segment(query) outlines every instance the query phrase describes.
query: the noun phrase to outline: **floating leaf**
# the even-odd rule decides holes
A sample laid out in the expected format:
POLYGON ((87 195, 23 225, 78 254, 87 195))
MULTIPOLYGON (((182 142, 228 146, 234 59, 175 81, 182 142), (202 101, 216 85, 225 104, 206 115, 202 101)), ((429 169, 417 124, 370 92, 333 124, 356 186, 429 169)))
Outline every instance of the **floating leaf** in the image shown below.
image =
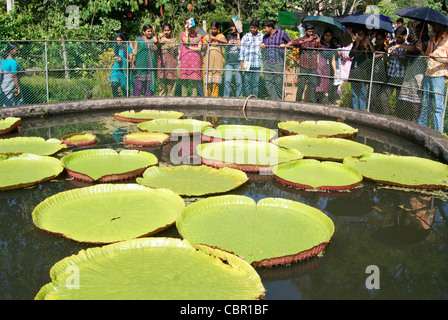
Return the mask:
POLYGON ((88 181, 96 181, 103 182, 128 179, 142 174, 146 168, 157 164, 158 160, 156 156, 148 152, 133 150, 124 150, 120 152, 110 149, 91 149, 87 150, 77 151, 63 157, 61 160, 69 175, 77 179, 88 181))
POLYGON ((87 146, 95 144, 97 141, 97 137, 92 133, 75 133, 67 135, 66 135, 61 138, 61 141, 65 144, 70 147, 73 146, 87 146))
POLYGON ((385 155, 386 154, 371 153, 358 158, 351 157, 344 159, 343 163, 359 171, 364 177, 364 178, 391 185, 412 188, 442 189, 448 187, 448 165, 428 159, 411 156, 385 155))
POLYGON ((123 141, 127 144, 138 146, 149 146, 147 147, 159 146, 169 141, 169 135, 163 133, 143 132, 134 132, 124 136, 123 141))
POLYGON ((21 122, 21 118, 15 117, 8 117, 4 119, 0 119, 0 135, 6 134, 13 131, 15 129, 20 126, 21 122))
POLYGON ((279 165, 273 168, 274 176, 276 180, 288 185, 300 188, 322 190, 344 190, 353 188, 359 185, 363 178, 361 174, 354 169, 341 163, 326 161, 322 162, 312 159, 304 159, 279 165))
POLYGON ((164 133, 169 134, 173 134, 186 135, 196 133, 201 133, 205 127, 212 127, 212 124, 210 122, 197 120, 193 119, 155 119, 155 120, 143 122, 137 125, 138 128, 143 131, 164 133))
POLYGON ((211 197, 195 202, 185 208, 176 223, 177 228, 182 237, 193 242, 219 248, 242 257, 249 263, 255 266, 268 266, 280 264, 287 264, 313 256, 322 251, 327 245, 334 232, 334 225, 331 219, 318 209, 294 201, 278 198, 264 198, 257 203, 249 197, 233 195, 211 197))
POLYGON ((61 234, 65 237, 79 242, 100 243, 109 243, 137 238, 154 234, 174 224, 185 205, 181 197, 172 191, 165 189, 152 189, 136 184, 101 184, 90 187, 79 188, 58 193, 46 199, 35 208, 32 213, 33 222, 39 228, 51 233, 61 234))
POLYGON ((58 262, 51 268, 50 274, 52 282, 42 287, 35 297, 36 300, 59 300, 63 299, 76 300, 196 300, 239 300, 258 299, 264 297, 265 291, 258 274, 248 263, 229 253, 199 245, 195 245, 185 240, 170 238, 142 238, 89 249, 80 251, 77 255, 73 255, 58 262), (79 284, 75 279, 79 274, 79 284))
POLYGON ((322 160, 341 161, 347 157, 359 157, 363 155, 375 151, 371 147, 351 140, 338 138, 313 138, 303 135, 292 135, 280 137, 272 142, 284 148, 297 149, 303 154, 304 158, 312 158, 322 160))
POLYGON ((238 188, 248 180, 247 174, 239 170, 228 168, 217 169, 206 166, 196 166, 182 165, 174 167, 152 167, 147 169, 143 174, 143 178, 137 178, 137 183, 154 188, 167 188, 181 195, 192 196, 198 196, 226 192, 238 188))
POLYGON ((322 121, 305 121, 301 122, 295 121, 287 121, 278 123, 278 127, 280 131, 288 135, 295 134, 305 135, 309 137, 320 138, 328 137, 341 138, 351 138, 357 136, 358 130, 346 124, 341 122, 331 121, 322 121))
POLYGON ((227 141, 207 143, 196 146, 198 154, 201 158, 202 163, 215 167, 230 167, 250 172, 265 171, 270 171, 272 167, 278 164, 300 159, 303 157, 300 152, 296 150, 281 148, 271 143, 256 141, 231 140, 227 141))
POLYGON ((58 139, 50 139, 46 140, 40 137, 12 137, 14 138, 2 139, 0 141, 0 153, 26 153, 47 156, 56 154, 58 152, 67 148, 67 146, 58 139))
POLYGON ((184 114, 181 112, 174 111, 158 110, 142 110, 137 112, 133 110, 129 110, 114 114, 114 118, 118 120, 123 121, 138 123, 162 118, 167 119, 176 119, 181 118, 184 114))
POLYGON ((217 142, 225 140, 251 140, 268 142, 278 134, 274 130, 258 126, 240 125, 220 125, 215 128, 205 128, 202 134, 202 140, 210 142, 217 142))
POLYGON ((15 154, 11 155, 0 155, 0 190, 9 190, 23 188, 31 186, 43 181, 51 180, 63 172, 64 169, 61 163, 58 159, 52 157, 29 154, 15 154))

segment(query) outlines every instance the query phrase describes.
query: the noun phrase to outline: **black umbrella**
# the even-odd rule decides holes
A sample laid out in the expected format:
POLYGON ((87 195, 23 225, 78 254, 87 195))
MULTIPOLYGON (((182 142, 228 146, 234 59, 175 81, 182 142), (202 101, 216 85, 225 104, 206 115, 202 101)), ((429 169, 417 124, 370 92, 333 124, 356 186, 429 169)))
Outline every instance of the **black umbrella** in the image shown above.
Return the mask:
POLYGON ((346 17, 339 22, 346 26, 361 26, 370 30, 381 30, 385 31, 389 33, 393 33, 394 31, 391 22, 390 18, 382 15, 368 14, 353 14, 346 17))
POLYGON ((433 22, 448 26, 448 17, 440 12, 430 8, 426 7, 407 7, 409 8, 404 8, 397 10, 394 14, 402 17, 420 21, 433 22))

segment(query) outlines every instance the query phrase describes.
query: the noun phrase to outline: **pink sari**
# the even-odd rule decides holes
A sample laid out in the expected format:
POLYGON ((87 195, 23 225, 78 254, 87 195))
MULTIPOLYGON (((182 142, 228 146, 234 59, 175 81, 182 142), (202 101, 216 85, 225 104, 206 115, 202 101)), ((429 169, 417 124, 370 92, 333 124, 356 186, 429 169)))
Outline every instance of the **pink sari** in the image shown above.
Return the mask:
MULTIPOLYGON (((202 42, 202 38, 197 33, 193 36, 189 35, 189 42, 194 44, 185 43, 181 42, 180 55, 180 66, 179 79, 196 80, 202 80, 201 66, 202 62, 201 53, 200 51, 191 50, 191 48, 198 48, 198 43, 202 42)), ((185 36, 185 32, 182 32, 181 37, 185 36)))

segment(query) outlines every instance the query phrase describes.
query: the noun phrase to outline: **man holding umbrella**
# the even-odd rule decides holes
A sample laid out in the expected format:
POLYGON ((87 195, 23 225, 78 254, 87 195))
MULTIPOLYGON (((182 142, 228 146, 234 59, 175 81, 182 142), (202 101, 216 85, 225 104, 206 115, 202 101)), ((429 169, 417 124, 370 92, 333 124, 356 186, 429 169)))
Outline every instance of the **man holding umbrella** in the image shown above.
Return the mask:
POLYGON ((299 76, 299 79, 296 96, 296 101, 301 102, 306 83, 308 84, 309 102, 316 103, 316 89, 318 82, 318 78, 317 69, 318 63, 317 59, 318 55, 317 49, 322 48, 319 37, 314 32, 314 26, 309 23, 305 25, 305 36, 289 42, 286 46, 292 46, 300 49, 298 64, 299 64, 301 76, 299 76))
POLYGON ((428 57, 428 64, 423 82, 423 86, 422 109, 418 120, 418 124, 429 126, 430 113, 433 112, 434 126, 434 130, 441 132, 443 132, 444 126, 445 105, 444 100, 445 79, 448 77, 448 34, 445 30, 445 26, 439 23, 431 22, 430 24, 435 35, 429 42, 426 52, 424 52, 421 43, 417 43, 417 47, 422 55, 428 57))

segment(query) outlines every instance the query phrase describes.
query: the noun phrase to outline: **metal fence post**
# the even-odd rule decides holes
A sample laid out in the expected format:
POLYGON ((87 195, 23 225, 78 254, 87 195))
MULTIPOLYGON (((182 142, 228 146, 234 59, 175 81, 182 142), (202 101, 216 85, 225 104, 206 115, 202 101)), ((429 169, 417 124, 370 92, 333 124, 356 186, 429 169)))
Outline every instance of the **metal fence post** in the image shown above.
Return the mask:
POLYGON ((284 51, 284 59, 283 76, 282 93, 282 101, 286 100, 285 99, 285 93, 286 71, 286 63, 287 49, 285 46, 284 51))
POLYGON ((127 45, 125 52, 127 52, 126 61, 126 97, 129 97, 129 41, 126 41, 126 47, 127 45))
POLYGON ((372 63, 371 74, 369 88, 368 103, 366 112, 370 112, 371 98, 372 88, 373 82, 373 78, 375 66, 375 52, 373 52, 372 59, 372 63))
POLYGON ((48 53, 47 42, 46 40, 44 44, 45 60, 45 64, 46 82, 46 95, 47 103, 49 103, 49 82, 48 65, 48 53))
MULTIPOLYGON (((208 96, 208 81, 209 63, 210 56, 209 51, 209 44, 207 41, 206 49, 206 53, 207 59, 206 58, 205 82, 204 80, 205 85, 204 87, 205 93, 204 91, 204 96, 208 96)), ((218 45, 219 47, 219 44, 218 45)))

